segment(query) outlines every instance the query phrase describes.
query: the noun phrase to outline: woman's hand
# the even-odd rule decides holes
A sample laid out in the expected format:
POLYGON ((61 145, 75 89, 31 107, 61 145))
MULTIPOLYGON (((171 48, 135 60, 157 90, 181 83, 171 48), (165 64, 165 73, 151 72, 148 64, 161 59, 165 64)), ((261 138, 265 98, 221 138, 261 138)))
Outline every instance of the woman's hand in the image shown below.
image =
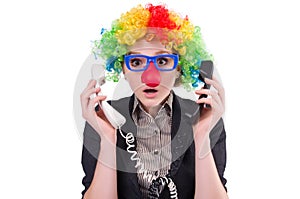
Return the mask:
POLYGON ((96 104, 106 99, 106 96, 98 96, 97 94, 101 91, 101 87, 95 88, 96 82, 96 80, 90 80, 87 86, 81 94, 80 96, 81 98, 82 116, 96 131, 100 136, 102 141, 106 140, 107 141, 114 144, 116 143, 116 131, 106 118, 101 107, 96 113, 95 108, 96 104), (92 94, 96 94, 96 98, 91 98, 92 94))
POLYGON ((211 79, 205 78, 205 83, 210 85, 214 88, 208 89, 204 89, 196 90, 195 93, 199 95, 204 94, 211 97, 206 98, 202 98, 196 101, 196 103, 200 104, 204 103, 210 105, 210 108, 203 107, 201 111, 199 121, 193 126, 194 136, 195 143, 199 150, 201 154, 205 154, 210 150, 209 141, 209 134, 212 129, 217 123, 219 121, 225 110, 225 94, 224 89, 218 80, 214 77, 211 79))

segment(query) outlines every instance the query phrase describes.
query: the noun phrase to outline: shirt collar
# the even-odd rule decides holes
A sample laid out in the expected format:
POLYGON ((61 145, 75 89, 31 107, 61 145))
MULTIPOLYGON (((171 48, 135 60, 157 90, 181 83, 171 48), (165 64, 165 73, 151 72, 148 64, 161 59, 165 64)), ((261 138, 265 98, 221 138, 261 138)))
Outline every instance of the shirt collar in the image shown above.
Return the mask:
MULTIPOLYGON (((161 107, 159 111, 157 112, 161 111, 162 108, 165 108, 168 115, 170 116, 172 111, 173 95, 173 91, 171 90, 167 100, 164 103, 161 107)), ((136 96, 134 94, 134 101, 132 114, 134 115, 138 115, 140 110, 145 112, 145 110, 144 110, 136 96)))

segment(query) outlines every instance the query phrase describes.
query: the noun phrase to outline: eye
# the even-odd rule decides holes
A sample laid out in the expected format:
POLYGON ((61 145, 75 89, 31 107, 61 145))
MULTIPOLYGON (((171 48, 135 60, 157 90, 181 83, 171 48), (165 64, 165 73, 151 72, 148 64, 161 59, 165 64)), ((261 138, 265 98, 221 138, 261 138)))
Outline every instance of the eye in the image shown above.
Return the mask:
POLYGON ((139 67, 143 65, 143 61, 142 60, 137 58, 134 58, 130 60, 130 65, 133 67, 139 67))
POLYGON ((168 64, 168 59, 164 57, 159 58, 157 60, 157 64, 160 66, 164 66, 168 64))

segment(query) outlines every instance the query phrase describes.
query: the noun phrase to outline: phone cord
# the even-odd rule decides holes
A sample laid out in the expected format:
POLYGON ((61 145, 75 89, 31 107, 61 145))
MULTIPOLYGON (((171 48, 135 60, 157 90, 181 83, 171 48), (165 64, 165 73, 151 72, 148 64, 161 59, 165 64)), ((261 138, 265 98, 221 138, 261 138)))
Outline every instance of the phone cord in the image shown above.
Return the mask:
POLYGON ((152 181, 152 183, 149 188, 149 194, 148 199, 158 199, 161 193, 165 186, 166 185, 168 186, 170 194, 170 198, 173 199, 178 199, 178 196, 176 186, 172 179, 169 177, 158 177, 158 178, 152 181))
POLYGON ((149 188, 149 194, 148 198, 151 199, 158 199, 160 194, 166 185, 168 185, 169 190, 171 199, 178 199, 178 196, 176 186, 172 179, 171 179, 169 174, 168 174, 164 177, 158 177, 150 173, 150 175, 144 167, 144 165, 139 157, 137 157, 137 151, 132 149, 136 148, 135 147, 134 142, 134 135, 130 132, 125 135, 124 135, 120 128, 119 126, 119 131, 122 137, 124 138, 127 145, 127 149, 126 149, 128 153, 132 154, 130 158, 132 161, 136 161, 135 169, 139 167, 138 171, 143 173, 143 178, 149 180, 147 181, 152 183, 151 184, 149 188))
POLYGON ((157 178, 157 176, 150 173, 144 168, 144 164, 138 156, 136 150, 133 149, 135 148, 134 141, 135 139, 133 133, 130 132, 125 135, 123 133, 121 130, 120 126, 119 129, 119 131, 122 137, 124 138, 127 145, 127 152, 131 154, 130 158, 132 161, 136 161, 135 168, 137 169, 138 173, 143 173, 143 178, 146 179, 147 179, 147 181, 151 183, 151 182, 157 178))

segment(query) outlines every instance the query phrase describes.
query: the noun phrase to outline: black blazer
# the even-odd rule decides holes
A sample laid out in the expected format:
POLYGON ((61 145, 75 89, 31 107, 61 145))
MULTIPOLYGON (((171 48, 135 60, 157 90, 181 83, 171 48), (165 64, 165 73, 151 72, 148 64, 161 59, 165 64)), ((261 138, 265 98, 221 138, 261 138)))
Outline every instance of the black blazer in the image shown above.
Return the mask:
MULTIPOLYGON (((176 186, 179 199, 193 199, 195 191, 195 148, 193 138, 192 123, 199 114, 199 106, 194 102, 190 100, 181 98, 174 94, 172 109, 172 120, 171 135, 172 141, 171 145, 172 161, 171 168, 169 172, 176 186)), ((135 162, 130 159, 131 154, 126 151, 127 144, 118 131, 117 138, 117 182, 118 198, 123 199, 138 199, 142 198, 135 169, 135 162)), ((82 192, 82 198, 92 182, 100 148, 100 137, 96 131, 87 123, 85 124, 82 157, 82 164, 85 175, 82 181, 85 188, 82 192)), ((225 189, 225 185, 227 181, 223 176, 226 165, 226 133, 224 127, 223 120, 221 119, 210 133, 212 152, 220 179, 225 189)), ((136 136, 136 126, 131 118, 131 114, 133 107, 134 95, 133 96, 110 102, 112 106, 122 114, 126 118, 126 122, 121 129, 124 134, 131 132, 136 136)), ((167 186, 163 191, 160 198, 169 198, 169 191, 167 186)))

